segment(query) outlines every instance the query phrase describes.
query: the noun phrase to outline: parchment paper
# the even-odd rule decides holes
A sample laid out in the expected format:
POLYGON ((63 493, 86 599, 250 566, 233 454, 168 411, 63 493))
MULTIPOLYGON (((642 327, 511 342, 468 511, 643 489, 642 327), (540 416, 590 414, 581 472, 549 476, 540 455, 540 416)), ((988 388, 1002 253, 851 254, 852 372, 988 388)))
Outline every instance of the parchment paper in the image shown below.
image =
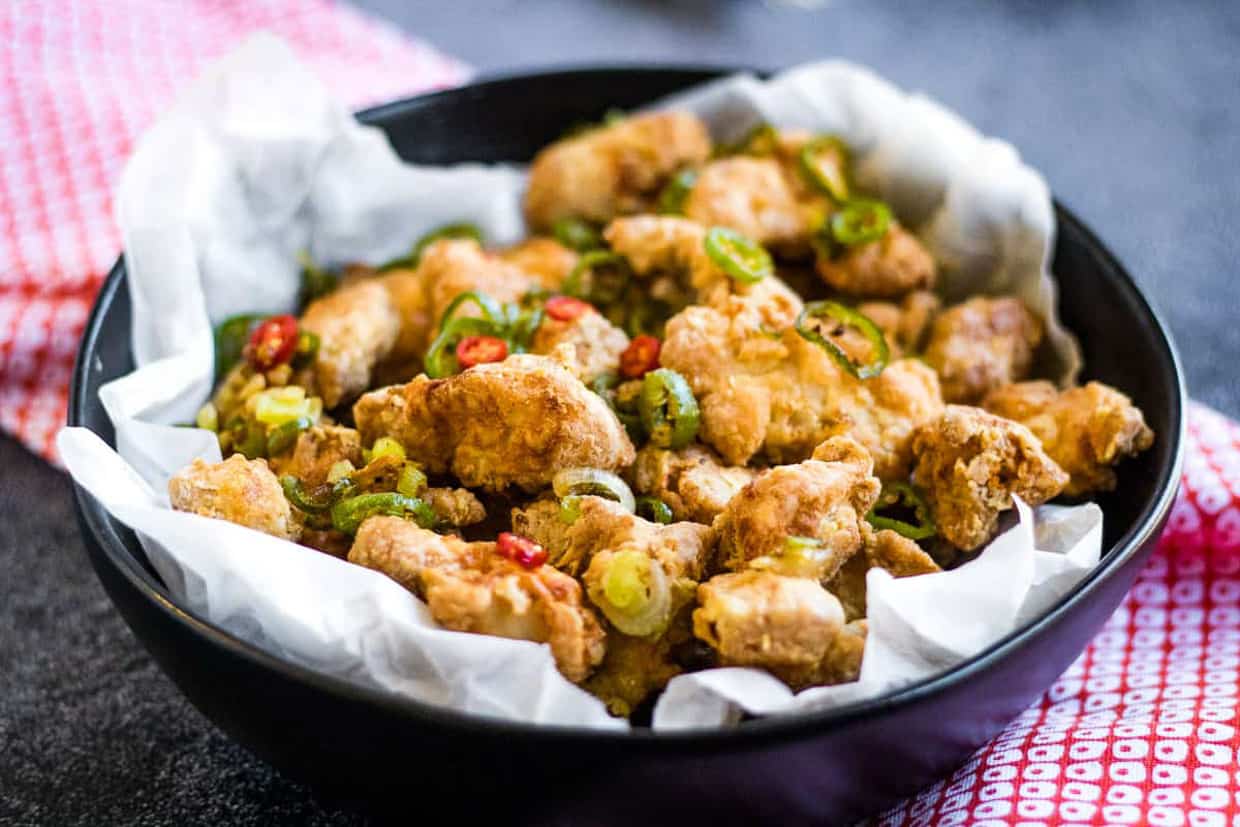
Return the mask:
MULTIPOLYGON (((133 304, 133 349, 138 369, 100 390, 117 433, 118 454, 84 428, 66 428, 57 443, 69 472, 118 519, 136 530, 156 569, 182 605, 282 658, 391 692, 469 712, 537 723, 628 728, 607 715, 601 703, 559 676, 547 646, 437 629, 420 601, 381 575, 232 524, 170 510, 166 479, 194 458, 219 459, 214 434, 181 427, 209 395, 212 374, 211 325, 236 312, 291 312, 298 289, 296 253, 303 249, 328 266, 393 258, 433 226, 471 220, 497 245, 521 238, 521 168, 472 164, 437 169, 403 164, 378 130, 359 125, 277 39, 257 35, 206 73, 139 144, 122 177, 117 203, 133 304)), ((1045 183, 1006 143, 984 138, 953 114, 921 96, 904 94, 866 70, 836 60, 793 69, 765 83, 744 75, 710 84, 657 105, 691 108, 705 116, 717 139, 735 138, 756 121, 839 133, 856 149, 861 183, 888 200, 942 262, 948 294, 1011 293, 1023 297, 1048 323, 1057 376, 1068 379, 1079 364, 1074 344, 1054 319, 1054 286, 1046 267, 1055 224, 1045 183)), ((741 709, 763 715, 842 704, 935 674, 986 648, 1068 592, 1098 560, 1102 513, 1093 507, 1020 509, 1020 521, 970 563, 952 572, 897 580, 879 570, 869 573, 870 636, 859 682, 793 694, 765 673, 740 669, 712 670, 675 679, 656 708, 656 727, 716 726, 736 720, 741 709)))

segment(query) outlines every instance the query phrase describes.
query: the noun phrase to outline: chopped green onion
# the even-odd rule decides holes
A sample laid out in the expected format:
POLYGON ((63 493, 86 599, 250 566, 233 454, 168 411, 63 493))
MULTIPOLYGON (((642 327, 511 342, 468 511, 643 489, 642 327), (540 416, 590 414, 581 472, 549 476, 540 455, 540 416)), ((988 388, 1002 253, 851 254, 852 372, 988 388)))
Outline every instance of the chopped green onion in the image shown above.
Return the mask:
POLYGON ((633 512, 636 506, 634 495, 628 485, 618 476, 611 472, 594 468, 576 468, 559 471, 553 478, 552 487, 557 497, 594 495, 618 502, 626 511, 633 512))
POLYGON ((820 346, 831 356, 834 361, 856 378, 864 380, 875 377, 882 373, 889 360, 889 348, 882 330, 868 317, 856 310, 828 299, 807 303, 797 318, 795 328, 804 339, 820 346), (811 319, 822 319, 834 323, 834 333, 842 333, 845 325, 858 330, 870 344, 873 351, 870 360, 864 363, 856 363, 849 354, 834 341, 809 325, 811 319))
POLYGON ((572 525, 581 517, 581 501, 582 497, 579 495, 569 495, 560 499, 560 506, 558 514, 560 520, 567 525, 572 525))
POLYGON ((393 492, 364 494, 337 501, 331 508, 331 518, 333 527, 337 530, 349 535, 354 535, 364 520, 372 516, 385 515, 411 519, 423 528, 432 528, 435 522, 435 515, 429 504, 420 499, 393 492))
POLYGON ((262 425, 240 418, 234 419, 229 427, 232 437, 233 450, 251 460, 264 457, 266 449, 266 433, 262 425))
POLYGON ((835 570, 828 571, 827 567, 835 557, 822 540, 814 537, 796 536, 785 537, 782 549, 777 554, 764 556, 750 560, 749 568, 771 571, 784 576, 801 577, 820 580, 834 575, 835 570))
POLYGON ((623 296, 631 276, 631 270, 627 261, 623 256, 606 250, 595 250, 582 255, 562 284, 561 291, 566 295, 586 300, 597 305, 609 305, 623 296))
POLYGON ((803 146, 799 154, 799 166, 803 175, 812 186, 838 203, 848 199, 850 190, 849 181, 850 153, 848 147, 841 139, 835 136, 823 136, 810 141, 803 146))
POLYGON ((675 517, 670 506, 662 500, 654 497, 645 496, 636 498, 636 514, 658 524, 671 524, 675 517))
POLYGON ((464 222, 445 225, 430 231, 417 240, 409 254, 389 261, 381 265, 377 269, 380 273, 398 269, 413 269, 417 267, 425 249, 435 242, 444 239, 473 239, 481 244, 483 240, 482 232, 476 224, 464 222))
POLYGON ((301 416, 296 419, 284 422, 271 428, 268 432, 266 440, 266 455, 270 457, 278 455, 293 446, 301 432, 314 426, 314 420, 307 416, 301 416))
POLYGON ((322 487, 314 494, 306 492, 301 481, 293 475, 285 474, 280 477, 279 481, 286 497, 292 505, 301 511, 310 514, 317 514, 326 513, 331 507, 336 498, 333 490, 322 487))
POLYGON ((918 540, 934 536, 937 532, 937 527, 932 517, 929 505, 919 492, 911 485, 905 482, 890 482, 884 484, 878 500, 866 518, 876 530, 890 529, 909 539, 918 540), (918 522, 916 524, 878 514, 878 510, 893 507, 898 506, 912 510, 918 522))
POLYGON ((845 246, 853 246, 865 244, 880 240, 887 232, 892 220, 892 215, 888 206, 880 201, 869 199, 856 199, 845 203, 841 210, 832 215, 829 224, 831 235, 834 241, 845 246))
POLYGON ((214 333, 215 357, 215 374, 217 381, 241 359, 245 347, 255 326, 267 317, 263 315, 253 314, 241 314, 227 318, 216 327, 214 333))
POLYGON ((254 419, 267 426, 277 426, 312 414, 312 400, 306 396, 304 388, 295 384, 281 387, 270 388, 255 394, 254 419))
POLYGON ((415 463, 406 462, 401 469, 397 481, 396 488, 397 492, 408 497, 419 497, 426 490, 428 483, 426 474, 415 463))
POLYGON ((643 377, 639 405, 641 421, 653 444, 659 447, 675 450, 684 447, 696 437, 700 426, 700 412, 698 404, 686 380, 678 373, 666 368, 660 368, 649 372, 643 377))
POLYGON ((330 483, 335 483, 347 477, 357 470, 351 461, 344 459, 336 462, 331 465, 326 476, 326 481, 330 483))
POLYGON ((336 289, 339 279, 337 275, 317 265, 310 256, 308 252, 303 250, 296 255, 301 267, 301 288, 299 300, 302 307, 336 289))
POLYGON ((404 447, 398 441, 391 437, 385 436, 376 439, 367 457, 368 462, 377 458, 392 456, 402 461, 406 459, 406 453, 404 447))
POLYGON ((658 634, 665 630, 671 618, 671 589, 666 575, 661 566, 644 552, 633 550, 603 552, 595 555, 585 576, 588 595, 617 630, 625 634, 642 637, 658 634))
POLYGON ((666 215, 680 215, 684 214, 685 203, 696 182, 698 174, 696 170, 687 167, 678 172, 661 191, 658 201, 658 213, 666 215))
POLYGON ((567 216, 555 221, 552 228, 553 235, 564 246, 579 252, 585 252, 599 248, 602 244, 601 237, 596 227, 583 219, 575 216, 567 216))
POLYGON ((708 231, 704 243, 705 249, 711 260, 725 272, 731 279, 744 284, 752 284, 774 273, 774 265, 769 253, 759 244, 730 229, 722 227, 714 227, 708 231))
POLYGON ((214 432, 218 432, 219 426, 218 411, 213 403, 207 402, 198 410, 195 420, 196 427, 214 432))

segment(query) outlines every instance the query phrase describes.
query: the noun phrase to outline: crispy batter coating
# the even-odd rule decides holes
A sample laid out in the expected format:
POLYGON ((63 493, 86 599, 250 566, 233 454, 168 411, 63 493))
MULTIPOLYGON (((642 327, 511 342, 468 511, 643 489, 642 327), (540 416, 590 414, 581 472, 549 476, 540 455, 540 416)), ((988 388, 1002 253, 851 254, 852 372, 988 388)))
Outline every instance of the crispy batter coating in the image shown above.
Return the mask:
POLYGON ((726 467, 714 452, 702 445, 693 444, 679 451, 671 451, 648 444, 639 450, 632 473, 635 492, 660 499, 671 508, 675 519, 709 525, 739 490, 754 478, 756 471, 745 467, 726 467))
POLYGON ((543 287, 553 291, 557 290, 579 261, 579 254, 550 237, 536 236, 500 251, 499 255, 503 260, 516 266, 532 277, 543 287))
POLYGON ((595 554, 605 551, 637 550, 658 561, 668 577, 700 580, 714 549, 714 534, 708 526, 690 522, 677 522, 664 525, 648 521, 629 512, 613 501, 594 496, 583 496, 580 501, 580 515, 570 525, 561 518, 559 503, 548 500, 537 501, 522 509, 512 511, 513 530, 544 546, 552 563, 558 568, 572 574, 583 572, 595 554))
POLYGON ((815 573, 826 583, 844 562, 862 548, 864 519, 878 497, 881 485, 871 474, 871 464, 863 449, 853 443, 858 461, 823 461, 810 459, 795 465, 778 466, 761 473, 732 498, 713 524, 718 537, 717 568, 740 572, 758 558, 781 558, 785 555, 787 537, 801 537, 819 540, 823 549, 815 573))
POLYGON ((574 375, 587 384, 600 375, 617 372, 621 354, 629 344, 628 336, 599 313, 589 311, 570 321, 561 321, 546 316, 534 336, 529 351, 543 355, 556 355, 574 375))
POLYGON ((878 301, 859 304, 857 310, 867 316, 883 330, 893 357, 920 352, 934 319, 941 307, 941 300, 929 291, 920 290, 908 293, 900 303, 878 301))
POLYGON ((942 569, 916 542, 888 529, 875 532, 866 525, 865 530, 864 553, 853 555, 826 586, 840 601, 845 611, 846 618, 851 621, 866 616, 866 574, 873 567, 883 568, 896 578, 938 572, 942 569))
POLYGON ((437 520, 441 523, 455 527, 463 527, 476 524, 486 519, 486 512, 482 502, 466 488, 428 487, 422 496, 435 513, 437 520))
POLYGON ((964 404, 976 404, 989 390, 1026 378, 1031 367, 1034 351, 1043 338, 1042 324, 1019 299, 976 297, 943 311, 934 321, 924 359, 938 372, 945 401, 964 404))
POLYGON ((776 159, 737 156, 708 162, 700 171, 684 205, 684 213, 690 219, 706 227, 723 226, 734 230, 759 243, 780 249, 803 248, 808 244, 811 209, 798 200, 796 192, 776 159))
POLYGON ((582 604, 581 587, 575 580, 546 565, 529 570, 495 553, 494 542, 467 543, 455 537, 438 535, 396 517, 371 517, 361 525, 348 561, 382 572, 406 588, 424 596, 435 622, 452 630, 548 643, 560 671, 571 681, 582 681, 604 655, 604 633, 593 612, 582 604))
MULTIPOLYGON (((474 239, 443 239, 433 243, 424 250, 418 265, 417 273, 427 292, 427 306, 435 328, 450 303, 460 294, 471 290, 482 293, 500 303, 516 301, 539 283, 520 267, 486 251, 474 239)), ((477 315, 476 309, 471 304, 459 311, 461 315, 477 315)))
POLYGON ((882 238, 869 243, 850 247, 837 257, 819 256, 816 262, 817 272, 828 286, 851 295, 890 298, 899 297, 913 290, 932 288, 936 280, 936 267, 932 256, 915 236, 893 221, 882 238))
POLYGON ((301 318, 301 329, 317 334, 320 343, 314 366, 317 387, 326 407, 330 408, 356 397, 369 387, 376 364, 390 353, 397 340, 401 325, 400 317, 387 289, 377 281, 361 280, 345 285, 310 304, 301 318))
POLYGON ((627 717, 653 692, 661 689, 683 669, 671 658, 673 635, 664 635, 654 639, 634 637, 611 630, 608 634, 604 659, 597 669, 583 684, 583 688, 603 700, 612 716, 627 717))
POLYGON ((414 269, 401 269, 388 272, 375 277, 375 281, 386 289, 391 303, 399 318, 399 329, 397 338, 393 346, 376 367, 374 381, 380 384, 406 381, 418 372, 425 352, 430 342, 430 332, 435 323, 429 304, 429 298, 423 280, 414 269))
POLYGON ((399 440, 409 456, 432 474, 450 471, 467 487, 498 491, 515 486, 532 492, 546 487, 557 472, 565 468, 589 467, 615 471, 631 464, 636 453, 623 428, 604 400, 586 388, 571 372, 550 358, 524 353, 497 363, 478 365, 458 375, 435 380, 420 376, 401 388, 388 388, 365 395, 354 408, 354 417, 366 443, 383 434, 399 440))
POLYGON ((809 456, 815 446, 832 435, 848 435, 862 443, 871 454, 880 480, 906 476, 911 465, 910 440, 913 428, 934 418, 943 408, 935 373, 917 360, 895 360, 877 377, 862 382, 846 372, 822 349, 787 327, 776 339, 744 306, 727 308, 727 312, 694 305, 669 320, 661 356, 662 365, 682 373, 696 395, 702 414, 701 440, 716 449, 729 465, 744 465, 757 454, 775 463, 799 462, 809 456))
POLYGON ((917 428, 913 441, 913 451, 917 458, 913 481, 925 491, 941 535, 955 546, 966 551, 976 549, 990 539, 997 525, 999 513, 1012 507, 1012 495, 1018 496, 1029 505, 1036 506, 1058 495, 1067 485, 1069 477, 1043 450, 1039 441, 1026 426, 971 407, 949 404, 937 420, 917 428))
POLYGON ((659 112, 629 116, 617 123, 556 141, 539 152, 531 164, 524 208, 527 223, 535 230, 548 230, 557 219, 576 216, 601 224, 618 215, 637 212, 652 206, 660 189, 679 168, 704 162, 711 152, 710 139, 704 124, 693 114, 682 112, 659 112))
POLYGON ((347 461, 359 468, 363 465, 362 447, 360 434, 355 429, 334 425, 319 425, 300 432, 292 454, 285 461, 269 460, 276 474, 290 474, 298 478, 308 488, 322 484, 326 479, 330 469, 336 462, 347 461))
POLYGON ((698 587, 699 608, 693 612, 694 634, 717 651, 721 665, 763 668, 796 685, 805 685, 805 675, 814 673, 831 652, 844 624, 844 613, 838 600, 814 580, 758 571, 717 575, 698 587))
POLYGON ((1117 480, 1113 466, 1125 458, 1146 450, 1153 444, 1154 433, 1146 424, 1141 412, 1126 395, 1103 383, 1095 382, 1060 392, 1051 382, 1031 381, 1004 386, 991 391, 983 401, 983 407, 995 414, 1023 423, 1037 436, 1048 455, 1071 476, 1064 493, 1073 496, 1114 489, 1117 480))
POLYGON ((859 677, 868 629, 868 622, 864 619, 857 619, 846 623, 834 640, 827 654, 815 669, 813 674, 802 677, 800 682, 804 685, 831 685, 855 681, 859 677))
POLYGON ((297 540, 301 529, 293 518, 289 504, 276 477, 264 460, 248 460, 240 454, 234 454, 220 463, 209 463, 198 459, 171 477, 168 484, 169 498, 174 509, 232 522, 284 539, 297 540))

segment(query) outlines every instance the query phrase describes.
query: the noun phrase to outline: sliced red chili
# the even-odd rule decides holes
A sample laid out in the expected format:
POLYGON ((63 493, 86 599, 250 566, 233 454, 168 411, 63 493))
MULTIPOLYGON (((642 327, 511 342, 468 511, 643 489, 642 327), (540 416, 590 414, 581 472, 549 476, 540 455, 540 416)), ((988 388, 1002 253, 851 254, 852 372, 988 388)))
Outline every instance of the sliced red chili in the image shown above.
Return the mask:
POLYGON ((502 339, 494 336, 482 335, 473 335, 462 338, 456 347, 455 352, 460 370, 464 370, 479 364, 498 362, 502 361, 508 356, 508 344, 502 339))
POLYGON ((257 371, 266 371, 291 361, 298 344, 298 324, 296 318, 290 315, 279 315, 270 317, 263 321, 254 329, 244 350, 244 356, 248 363, 257 371))
POLYGON ((593 306, 587 302, 575 297, 559 295, 548 299, 544 306, 545 313, 554 320, 565 322, 570 322, 593 310, 593 306))
POLYGON ((639 335, 632 340, 620 358, 620 371, 623 376, 629 379, 637 379, 658 367, 661 344, 659 339, 653 336, 645 335, 639 335))
POLYGON ((542 546, 530 539, 520 535, 509 532, 500 532, 497 538, 496 550, 501 555, 528 569, 534 569, 544 564, 548 556, 547 552, 542 546))

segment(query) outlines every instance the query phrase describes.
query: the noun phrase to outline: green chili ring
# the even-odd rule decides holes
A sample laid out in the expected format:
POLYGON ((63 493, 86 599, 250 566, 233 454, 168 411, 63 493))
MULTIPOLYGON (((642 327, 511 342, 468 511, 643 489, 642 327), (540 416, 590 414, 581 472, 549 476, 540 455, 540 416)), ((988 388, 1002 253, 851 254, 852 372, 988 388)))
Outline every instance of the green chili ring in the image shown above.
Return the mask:
POLYGON ((427 352, 424 362, 424 370, 428 377, 435 379, 442 378, 455 374, 457 370, 455 347, 461 338, 470 335, 480 335, 493 336, 507 340, 507 332, 503 324, 489 319, 470 317, 460 317, 449 321, 435 338, 427 352))
POLYGON ((743 284, 753 284, 774 273, 774 266, 770 255, 762 246, 739 233, 724 227, 713 227, 708 231, 704 242, 705 250, 713 262, 718 266, 733 280, 743 284))
POLYGON ((563 294, 586 300, 597 305, 608 305, 623 296, 631 277, 631 270, 625 257, 607 250, 595 250, 583 254, 560 288, 563 294), (594 271, 605 267, 613 267, 616 271, 614 282, 610 284, 594 275, 594 271), (587 272, 592 274, 588 292, 583 283, 587 272))
POLYGON ((925 539, 934 536, 937 532, 937 527, 932 517, 929 505, 919 492, 910 484, 903 482, 892 482, 884 484, 876 505, 865 517, 873 527, 880 530, 887 529, 895 531, 903 537, 913 540, 925 539), (897 503, 912 509, 918 521, 916 524, 893 518, 881 516, 877 513, 878 509, 888 507, 897 503))
POLYGON ((850 153, 846 144, 837 136, 830 135, 817 138, 806 143, 799 152, 798 158, 800 171, 809 184, 838 203, 848 200, 850 189, 848 171, 850 164, 850 153), (832 167, 829 173, 825 168, 819 157, 827 153, 840 156, 839 169, 832 167))
POLYGON ((577 216, 567 216, 554 221, 552 228, 553 236, 564 246, 581 253, 596 249, 602 246, 601 237, 597 229, 592 224, 577 216))
POLYGON ((269 430, 266 437, 266 455, 269 457, 277 455, 293 446, 301 432, 308 429, 314 425, 314 421, 311 417, 303 415, 274 427, 269 430))
POLYGON ((349 535, 354 535, 364 520, 373 516, 382 515, 413 519, 422 528, 431 528, 435 523, 435 515, 429 504, 420 498, 406 496, 395 492, 363 494, 340 500, 331 507, 331 518, 333 527, 337 530, 349 535))
POLYGON ((889 348, 882 330, 868 317, 852 308, 829 300, 808 302, 796 319, 795 329, 804 339, 820 346, 843 368, 856 378, 864 380, 880 375, 888 363, 890 356, 889 348), (824 318, 857 328, 874 348, 874 357, 869 363, 857 364, 838 344, 807 325, 807 321, 812 318, 824 318))
POLYGON ((317 496, 304 491, 303 483, 295 476, 286 474, 281 476, 279 480, 286 498, 297 509, 308 514, 323 514, 328 512, 337 498, 334 488, 317 496))
POLYGON ((658 200, 658 213, 666 215, 683 215, 685 204, 696 182, 698 175, 697 171, 691 168, 687 168, 677 172, 660 193, 658 200))
POLYGON ((671 524, 675 517, 670 506, 662 500, 654 497, 644 496, 636 498, 637 515, 659 524, 671 524))
POLYGON ((646 374, 642 381, 639 409, 642 425, 650 436, 650 442, 659 447, 675 450, 688 445, 697 435, 701 422, 699 406, 686 380, 678 373, 666 368, 659 368, 646 374))
POLYGON ((855 199, 845 203, 842 209, 832 215, 829 222, 830 232, 834 241, 845 246, 857 246, 880 240, 885 236, 892 222, 892 214, 890 208, 883 202, 871 199, 855 199))
POLYGON ((416 268, 420 262, 421 257, 426 248, 436 241, 444 239, 473 239, 481 244, 483 240, 482 232, 477 225, 466 222, 461 222, 441 226, 429 232, 418 239, 409 254, 389 261, 381 265, 376 269, 381 273, 396 269, 409 269, 416 268))
POLYGON ((217 381, 242 358, 244 348, 255 325, 268 317, 261 314, 238 314, 225 319, 214 330, 215 373, 217 381))

